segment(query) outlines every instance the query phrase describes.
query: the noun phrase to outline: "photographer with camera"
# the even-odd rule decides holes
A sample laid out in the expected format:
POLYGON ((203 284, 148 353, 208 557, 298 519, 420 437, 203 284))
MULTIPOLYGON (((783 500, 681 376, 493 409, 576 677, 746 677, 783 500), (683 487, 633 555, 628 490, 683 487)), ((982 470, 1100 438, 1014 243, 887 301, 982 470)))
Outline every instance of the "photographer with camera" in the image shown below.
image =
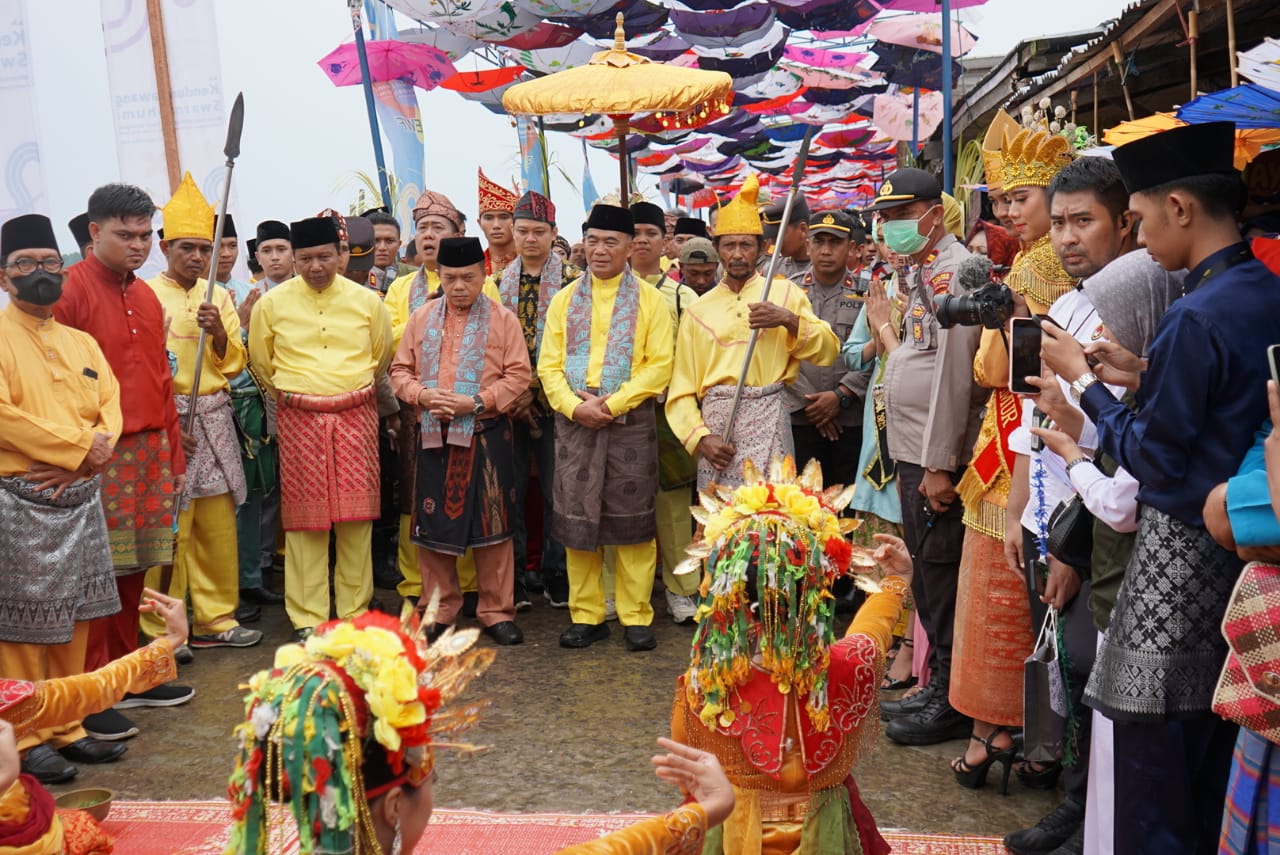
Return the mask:
POLYGON ((927 745, 969 734, 969 721, 950 706, 949 693, 957 575, 963 538, 962 509, 956 500, 955 483, 976 437, 983 396, 973 382, 972 363, 981 331, 972 327, 941 328, 935 313, 934 296, 956 292, 955 272, 970 253, 945 229, 941 187, 934 176, 916 168, 897 169, 884 183, 871 210, 881 213, 884 239, 890 251, 910 258, 912 266, 902 343, 888 355, 884 378, 889 456, 896 461, 905 539, 913 554, 915 573, 912 587, 920 618, 933 647, 933 676, 927 689, 906 699, 882 704, 882 713, 894 717, 885 732, 900 744, 927 745))

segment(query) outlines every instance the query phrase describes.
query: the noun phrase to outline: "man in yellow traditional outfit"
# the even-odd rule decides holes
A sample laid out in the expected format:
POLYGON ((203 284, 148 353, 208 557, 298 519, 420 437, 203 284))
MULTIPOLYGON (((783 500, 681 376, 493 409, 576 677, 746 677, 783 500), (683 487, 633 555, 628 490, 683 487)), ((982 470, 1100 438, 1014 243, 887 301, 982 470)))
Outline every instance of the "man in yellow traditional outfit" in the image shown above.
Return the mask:
MULTIPOLYGON (((990 756, 1014 747, 1009 729, 1023 725, 1024 663, 1035 643, 1024 580, 1011 571, 1004 546, 1011 530, 1021 541, 1022 527, 1019 521, 1028 488, 1026 457, 1019 457, 1020 473, 1016 471, 1008 441, 1023 417, 1021 403, 1009 389, 1009 352, 1002 330, 984 330, 973 367, 976 383, 992 390, 970 463, 956 489, 964 508, 965 535, 957 589, 953 680, 949 697, 954 708, 975 719, 968 750, 951 764, 959 782, 970 787, 982 778, 975 770, 990 756), (1011 494, 1011 484, 1020 484, 1021 501, 1011 494), (1015 506, 1012 524, 1006 521, 1006 508, 1015 506)), ((1010 199, 1010 215, 1023 245, 1004 281, 1028 314, 1044 315, 1059 297, 1073 291, 1077 280, 1065 272, 1051 244, 1048 196, 1045 189, 1058 171, 1071 162, 1071 145, 1061 136, 1012 128, 1006 131, 999 170, 986 176, 1010 199)), ((1061 565, 1073 579, 1076 572, 1061 565)))
MULTIPOLYGON (((246 486, 228 381, 243 370, 247 360, 234 301, 225 287, 214 284, 212 302, 206 302, 207 280, 216 216, 188 172, 176 192, 162 210, 164 236, 159 245, 168 262, 167 269, 148 282, 159 299, 166 318, 167 346, 179 364, 174 380, 175 405, 185 419, 190 404, 197 358, 202 360, 199 391, 190 436, 194 444, 189 451, 187 476, 179 507, 173 571, 167 594, 182 600, 190 593, 194 621, 191 647, 250 647, 262 640, 262 632, 240 626, 234 615, 240 597, 236 509, 246 499, 246 486), (202 353, 197 353, 202 329, 207 339, 202 353)), ((161 568, 148 569, 147 585, 155 590, 161 586, 161 568)), ((160 623, 153 617, 142 619, 143 630, 155 635, 160 623)))
POLYGON ((524 637, 514 622, 513 521, 522 508, 516 505, 514 446, 510 413, 520 395, 527 392, 531 374, 527 351, 518 320, 509 310, 482 294, 484 254, 477 238, 449 238, 441 242, 439 257, 443 295, 414 313, 397 350, 391 376, 397 394, 421 413, 412 536, 419 549, 420 568, 431 589, 442 593, 434 634, 453 624, 462 601, 455 560, 471 547, 475 560, 479 597, 477 616, 490 636, 501 645, 520 644, 524 637))
POLYGON ((817 318, 803 289, 786 279, 775 277, 766 302, 761 300, 765 282, 755 271, 763 246, 763 230, 757 210, 758 178, 751 174, 737 197, 719 211, 715 242, 724 270, 724 279, 685 311, 678 334, 675 365, 665 411, 676 437, 698 461, 698 489, 715 482, 726 485, 740 484, 745 460, 760 464, 793 451, 789 408, 784 389, 797 378, 802 360, 821 366, 831 365, 841 346, 828 324, 817 318), (743 370, 752 329, 761 331, 749 366, 733 435, 722 438, 738 378, 743 370))
POLYGON ((390 318, 377 293, 338 276, 339 236, 333 219, 325 217, 294 222, 290 229, 296 276, 263 296, 254 308, 248 349, 256 372, 277 401, 282 517, 286 543, 285 586, 286 609, 298 637, 306 637, 314 627, 329 619, 329 530, 336 531, 337 556, 334 579, 336 609, 342 618, 364 612, 372 594, 371 520, 378 518, 380 501, 375 380, 391 364, 392 338, 390 318))
POLYGON ((555 472, 553 534, 566 546, 572 625, 560 638, 561 646, 582 648, 608 637, 602 581, 603 546, 616 546, 617 611, 629 650, 653 650, 651 593, 656 566, 654 499, 658 489, 655 401, 671 380, 672 331, 668 309, 660 293, 638 281, 627 265, 634 225, 629 210, 598 203, 588 217, 585 240, 590 272, 551 299, 537 372, 549 402, 559 415, 555 427, 557 467, 555 472))
MULTIPOLYGON (((102 469, 110 459, 122 426, 118 382, 93 337, 61 324, 51 316, 62 289, 62 260, 50 221, 40 214, 9 219, 0 230, 0 286, 11 301, 0 313, 0 676, 32 681, 71 676, 83 672, 90 620, 120 612, 100 491, 102 469)), ((18 748, 26 753, 22 770, 49 784, 70 779, 78 770, 66 761, 103 762, 119 758, 125 747, 88 738, 77 716, 36 727, 18 736, 18 748)))

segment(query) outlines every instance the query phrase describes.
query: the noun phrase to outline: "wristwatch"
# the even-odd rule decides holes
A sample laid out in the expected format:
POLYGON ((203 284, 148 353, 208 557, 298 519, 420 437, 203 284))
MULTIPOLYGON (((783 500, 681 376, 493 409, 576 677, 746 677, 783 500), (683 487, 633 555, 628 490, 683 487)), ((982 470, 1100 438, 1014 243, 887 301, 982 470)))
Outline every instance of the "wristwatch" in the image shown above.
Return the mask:
POLYGON ((1079 406, 1082 396, 1087 388, 1098 382, 1098 377, 1093 373, 1089 372, 1080 376, 1070 387, 1070 394, 1074 403, 1079 406))
POLYGON ((482 415, 485 411, 486 407, 482 398, 478 393, 472 397, 475 403, 475 407, 472 414, 476 416, 482 415))
POLYGON ((853 397, 845 393, 842 387, 838 387, 834 390, 839 400, 839 405, 841 409, 847 409, 853 404, 853 397))

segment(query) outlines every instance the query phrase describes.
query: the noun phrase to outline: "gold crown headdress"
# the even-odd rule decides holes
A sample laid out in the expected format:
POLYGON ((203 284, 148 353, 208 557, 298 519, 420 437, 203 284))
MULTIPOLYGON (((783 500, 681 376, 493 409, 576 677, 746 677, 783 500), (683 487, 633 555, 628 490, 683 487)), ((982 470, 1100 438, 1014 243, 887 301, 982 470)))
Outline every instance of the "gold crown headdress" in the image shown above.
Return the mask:
POLYGON ((1003 186, 1003 163, 1001 152, 1006 136, 1016 134, 1019 128, 1015 119, 1001 108, 996 114, 982 142, 982 156, 986 182, 989 190, 993 189, 1000 190, 1003 186))
POLYGON ((1056 173, 1073 160, 1071 144, 1065 137, 1045 131, 1022 129, 1010 138, 1006 137, 1002 150, 1003 189, 1007 192, 1020 187, 1047 187, 1056 173))
POLYGON ((433 643, 426 641, 426 628, 433 625, 439 598, 438 592, 420 618, 408 607, 400 619, 371 610, 358 618, 324 623, 302 644, 285 645, 277 651, 273 669, 256 673, 249 681, 245 721, 235 728, 241 751, 228 785, 234 824, 229 852, 258 852, 281 826, 268 802, 286 803, 296 820, 300 852, 378 852, 368 801, 398 783, 421 784, 433 769, 435 747, 473 751, 479 748, 446 740, 475 723, 487 701, 476 702, 450 709, 449 704, 494 661, 493 649, 473 649, 479 630, 448 630, 433 643))
POLYGON ((183 179, 171 198, 162 208, 162 225, 165 241, 172 241, 184 238, 197 238, 211 241, 214 235, 216 214, 213 208, 204 197, 189 172, 185 172, 183 179))
POLYGON ((716 222, 716 235, 744 234, 764 235, 758 207, 758 199, 760 188, 758 177, 752 172, 745 180, 739 192, 732 200, 721 207, 716 222))

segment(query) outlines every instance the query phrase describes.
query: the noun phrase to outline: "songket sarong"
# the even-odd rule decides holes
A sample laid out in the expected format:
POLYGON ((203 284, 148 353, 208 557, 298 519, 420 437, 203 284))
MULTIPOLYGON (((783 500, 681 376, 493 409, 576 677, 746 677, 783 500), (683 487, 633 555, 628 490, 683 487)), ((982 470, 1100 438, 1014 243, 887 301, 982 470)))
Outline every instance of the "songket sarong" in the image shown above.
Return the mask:
MULTIPOLYGON (((698 457, 698 489, 703 490, 713 483, 735 488, 743 483, 743 463, 749 459, 760 471, 765 472, 774 456, 794 454, 790 418, 783 384, 779 382, 762 387, 744 387, 731 438, 736 450, 730 465, 723 471, 716 470, 703 456, 698 457)), ((710 387, 701 403, 703 422, 718 437, 727 423, 735 390, 732 385, 710 387)))
POLYGON ((372 385, 360 390, 333 396, 316 396, 282 392, 278 400, 278 430, 282 524, 286 531, 325 531, 335 522, 374 520, 380 516, 380 491, 377 428, 376 389, 372 385))
POLYGON ((470 547, 492 545, 510 539, 516 510, 512 427, 509 417, 476 421, 471 446, 463 447, 446 444, 438 448, 420 448, 417 453, 416 500, 411 538, 416 544, 437 552, 460 556, 470 547))
POLYGON ((1240 560, 1217 545, 1205 529, 1191 527, 1148 506, 1142 506, 1134 550, 1124 576, 1110 622, 1085 691, 1088 704, 1116 722, 1154 722, 1207 714, 1227 650, 1220 626, 1233 587, 1243 566, 1240 560))
POLYGON ((997 725, 1021 726, 1023 720, 1024 682, 1024 663, 1035 645, 1024 578, 1008 568, 1002 542, 972 528, 966 528, 958 578, 950 700, 953 707, 968 716, 997 725))
MULTIPOLYGON (((226 390, 198 397, 192 431, 197 441, 196 450, 188 457, 184 491, 180 499, 179 510, 185 510, 193 499, 230 493, 237 507, 244 502, 247 490, 231 399, 226 390)), ((184 419, 191 399, 187 395, 177 395, 174 400, 180 417, 184 419)))
POLYGON ((601 430, 591 430, 557 414, 554 430, 556 459, 553 492, 553 536, 567 548, 594 552, 599 546, 642 544, 656 537, 655 503, 658 481, 656 422, 653 400, 648 400, 613 424, 601 430))
POLYGON ((248 490, 267 491, 277 485, 277 450, 275 438, 271 435, 267 421, 267 411, 263 396, 249 368, 244 373, 249 376, 242 382, 239 377, 233 382, 230 394, 236 426, 239 436, 242 469, 248 490))
POLYGON ((419 419, 417 408, 401 401, 400 408, 400 429, 397 435, 397 460, 398 472, 396 501, 401 514, 412 514, 414 510, 414 491, 417 469, 417 452, 421 448, 419 419))
POLYGON ((70 486, 55 501, 52 488, 37 492, 32 483, 17 477, 0 478, 0 642, 60 645, 71 641, 74 623, 115 614, 121 607, 114 577, 108 533, 100 496, 101 479, 97 477, 70 486))
POLYGON ((1237 740, 1227 792, 1227 797, 1219 846, 1219 855, 1278 855, 1280 851, 1280 752, 1277 747, 1255 732, 1241 727, 1237 740))
POLYGON ((104 472, 101 489, 102 503, 110 539, 112 562, 117 572, 132 572, 152 566, 171 564, 173 555, 174 525, 176 500, 168 436, 163 429, 122 435, 104 472))

